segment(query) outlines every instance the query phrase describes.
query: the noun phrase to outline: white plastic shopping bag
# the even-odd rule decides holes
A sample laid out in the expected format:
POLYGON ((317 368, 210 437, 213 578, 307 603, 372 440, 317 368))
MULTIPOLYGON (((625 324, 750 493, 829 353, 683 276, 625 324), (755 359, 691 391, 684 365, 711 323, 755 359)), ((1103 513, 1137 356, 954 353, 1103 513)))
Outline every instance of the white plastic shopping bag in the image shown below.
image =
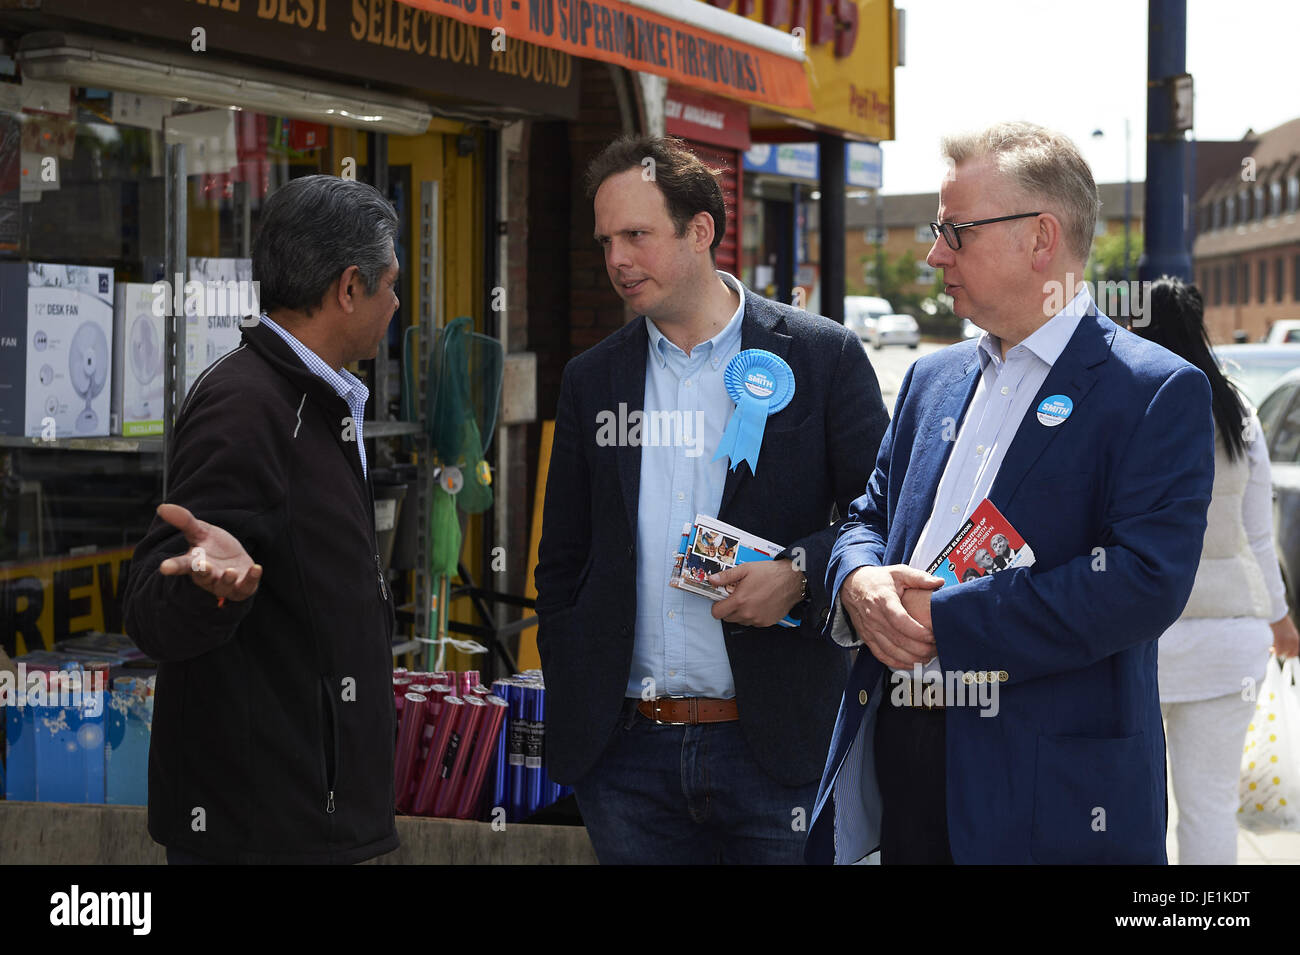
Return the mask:
POLYGON ((1256 832, 1283 830, 1300 832, 1300 689, 1296 685, 1296 658, 1287 659, 1280 667, 1276 658, 1270 657, 1266 675, 1257 697, 1255 711, 1248 729, 1242 758, 1239 791, 1240 805, 1237 818, 1243 828, 1256 832))

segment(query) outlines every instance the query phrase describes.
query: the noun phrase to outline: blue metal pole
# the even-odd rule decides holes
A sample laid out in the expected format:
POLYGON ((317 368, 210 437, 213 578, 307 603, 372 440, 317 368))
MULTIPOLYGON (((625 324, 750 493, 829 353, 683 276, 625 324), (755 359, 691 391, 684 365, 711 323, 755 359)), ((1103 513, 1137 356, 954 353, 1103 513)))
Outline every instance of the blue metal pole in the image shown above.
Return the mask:
POLYGON ((1192 264, 1186 239, 1187 193, 1185 152, 1187 147, 1183 134, 1172 132, 1173 118, 1172 99, 1167 82, 1168 78, 1185 72, 1186 52, 1186 0, 1149 0, 1147 129, 1144 251, 1139 263, 1139 281, 1149 281, 1167 274, 1191 282, 1192 264))
POLYGON ((1165 275, 1174 275, 1188 282, 1192 282, 1192 259, 1187 250, 1187 185, 1186 144, 1181 133, 1174 133, 1168 78, 1187 71, 1187 0, 1149 0, 1147 18, 1147 193, 1145 197, 1145 245, 1138 266, 1138 281, 1150 281, 1165 275))

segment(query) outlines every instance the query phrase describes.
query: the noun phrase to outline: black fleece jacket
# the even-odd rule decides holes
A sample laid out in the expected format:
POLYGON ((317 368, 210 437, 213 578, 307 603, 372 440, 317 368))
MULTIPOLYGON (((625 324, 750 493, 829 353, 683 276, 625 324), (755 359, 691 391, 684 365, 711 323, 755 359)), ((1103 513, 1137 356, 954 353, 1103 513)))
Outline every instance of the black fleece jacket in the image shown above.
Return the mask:
POLYGON ((164 577, 157 570, 162 560, 187 551, 183 535, 157 517, 134 553, 124 598, 125 629, 159 664, 149 770, 149 832, 157 842, 217 861, 237 863, 354 863, 395 849, 393 774, 395 719, 391 682, 392 600, 380 572, 374 528, 373 489, 364 477, 346 402, 307 369, 275 331, 261 325, 245 329, 241 346, 209 367, 191 388, 172 436, 168 499, 233 534, 264 570, 259 589, 249 600, 218 602, 186 576, 164 577))

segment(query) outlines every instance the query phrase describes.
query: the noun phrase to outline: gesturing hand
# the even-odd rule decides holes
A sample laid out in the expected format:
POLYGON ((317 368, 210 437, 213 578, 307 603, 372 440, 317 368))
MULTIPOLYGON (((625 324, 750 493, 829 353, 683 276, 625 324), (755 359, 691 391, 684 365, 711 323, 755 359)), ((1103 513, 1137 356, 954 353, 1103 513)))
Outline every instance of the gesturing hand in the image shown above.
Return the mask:
POLYGON ((910 596, 907 601, 915 613, 926 618, 920 623, 904 604, 903 597, 907 590, 932 591, 942 586, 942 580, 905 565, 894 565, 887 567, 860 567, 846 578, 840 590, 840 600, 861 640, 877 660, 891 667, 907 669, 918 663, 924 664, 935 656, 936 646, 928 615, 929 594, 910 596))
POLYGON ((768 561, 752 561, 709 575, 709 582, 716 586, 727 586, 732 595, 716 603, 712 609, 712 617, 745 626, 766 627, 776 625, 799 599, 802 588, 802 578, 800 572, 793 569, 791 561, 783 559, 768 561))
POLYGON ((161 504, 157 509, 157 515, 180 531, 192 548, 189 552, 164 560, 159 566, 159 572, 166 576, 187 574, 197 586, 221 599, 244 600, 256 593, 262 572, 261 565, 254 563, 237 539, 221 528, 199 520, 186 508, 173 504, 161 504))

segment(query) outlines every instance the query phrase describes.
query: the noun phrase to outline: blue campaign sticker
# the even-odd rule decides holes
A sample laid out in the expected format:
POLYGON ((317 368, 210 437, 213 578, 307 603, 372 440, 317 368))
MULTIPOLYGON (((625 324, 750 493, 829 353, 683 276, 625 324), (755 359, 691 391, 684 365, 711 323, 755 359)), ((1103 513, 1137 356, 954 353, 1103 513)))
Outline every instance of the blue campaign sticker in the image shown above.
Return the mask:
POLYGON ((1044 398, 1037 408, 1037 417, 1042 426, 1053 427, 1060 425, 1069 417, 1073 410, 1073 400, 1065 395, 1058 394, 1044 398))

